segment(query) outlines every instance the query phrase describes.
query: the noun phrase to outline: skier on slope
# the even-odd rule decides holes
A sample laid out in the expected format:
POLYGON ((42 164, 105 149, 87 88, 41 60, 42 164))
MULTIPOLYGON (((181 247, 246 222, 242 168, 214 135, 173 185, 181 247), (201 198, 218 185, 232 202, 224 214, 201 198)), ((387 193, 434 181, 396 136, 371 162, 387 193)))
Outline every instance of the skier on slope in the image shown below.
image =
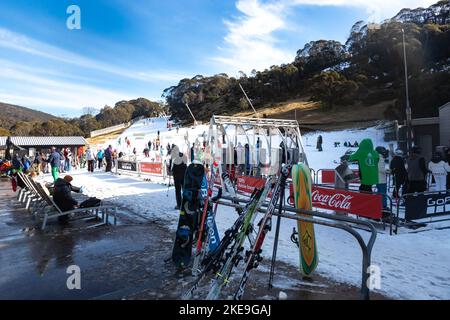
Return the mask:
POLYGON ((450 167, 448 163, 444 161, 439 153, 435 153, 432 158, 428 165, 428 168, 431 172, 434 178, 436 183, 435 186, 435 191, 442 191, 447 189, 446 186, 446 179, 447 175, 450 171, 450 167))
POLYGON ((179 210, 181 207, 182 196, 181 198, 182 191, 182 187, 184 183, 184 179, 187 167, 187 158, 184 154, 179 152, 178 146, 174 146, 170 153, 171 157, 169 166, 173 176, 174 182, 175 187, 176 199, 177 204, 176 205, 175 210, 179 210))
POLYGON ((358 162, 361 182, 360 191, 367 192, 372 192, 372 186, 378 184, 378 170, 379 154, 374 150, 372 140, 370 139, 365 139, 360 142, 359 148, 356 152, 350 155, 348 161, 351 162, 358 162))

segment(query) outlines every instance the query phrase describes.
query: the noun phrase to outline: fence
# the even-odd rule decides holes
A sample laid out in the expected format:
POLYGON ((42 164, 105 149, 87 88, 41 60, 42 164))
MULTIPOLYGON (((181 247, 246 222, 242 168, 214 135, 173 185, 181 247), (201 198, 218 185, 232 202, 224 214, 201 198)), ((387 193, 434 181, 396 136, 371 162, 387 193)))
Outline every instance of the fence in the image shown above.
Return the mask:
POLYGON ((125 129, 129 127, 136 122, 143 119, 145 117, 138 117, 126 123, 121 124, 109 127, 102 129, 91 131, 90 136, 91 138, 110 133, 123 129, 125 129))
POLYGON ((396 215, 396 234, 401 221, 406 226, 418 224, 415 220, 422 220, 429 218, 429 220, 425 223, 435 223, 450 220, 450 190, 445 191, 425 192, 420 193, 406 194, 402 195, 398 201, 396 215), (404 213, 404 218, 400 219, 400 212, 403 207, 404 213), (447 217, 444 219, 432 220, 437 217, 447 217))
POLYGON ((155 176, 162 177, 164 180, 168 174, 164 163, 158 162, 144 162, 135 160, 135 161, 118 160, 116 167, 116 173, 124 173, 135 174, 139 176, 155 176))

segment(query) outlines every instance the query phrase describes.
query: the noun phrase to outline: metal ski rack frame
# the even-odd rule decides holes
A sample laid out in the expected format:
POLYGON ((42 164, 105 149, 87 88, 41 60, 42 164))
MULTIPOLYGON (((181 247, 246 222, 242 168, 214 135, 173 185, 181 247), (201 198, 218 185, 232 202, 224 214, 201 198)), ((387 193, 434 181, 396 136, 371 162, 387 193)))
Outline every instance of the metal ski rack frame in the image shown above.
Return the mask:
MULTIPOLYGON (((362 252, 362 269, 361 294, 362 299, 369 300, 370 298, 370 289, 368 286, 369 273, 369 268, 371 265, 371 253, 376 240, 377 232, 372 223, 344 216, 331 215, 331 214, 318 211, 302 210, 291 207, 284 206, 282 212, 290 212, 291 214, 277 212, 274 212, 273 216, 279 216, 286 219, 308 222, 329 227, 343 230, 349 233, 357 240, 362 252), (351 225, 351 224, 368 227, 366 231, 372 233, 367 243, 365 242, 363 238, 351 225), (296 214, 303 214, 311 217, 303 217, 296 214), (327 221, 322 219, 332 220, 333 222, 327 221)), ((223 205, 233 207, 242 207, 236 202, 245 203, 243 204, 250 202, 246 199, 238 198, 234 198, 223 196, 218 205, 223 205)), ((261 207, 260 212, 264 213, 267 207, 267 203, 261 207)))
POLYGON ((231 146, 237 146, 238 142, 238 136, 243 135, 249 146, 256 145, 256 136, 263 136, 269 149, 268 155, 269 159, 269 164, 272 164, 272 136, 278 136, 284 145, 285 159, 288 159, 288 150, 298 149, 299 160, 295 162, 300 162, 308 164, 306 155, 303 144, 298 122, 295 120, 289 120, 275 119, 222 116, 213 115, 210 121, 209 136, 209 141, 211 148, 211 162, 217 159, 220 169, 223 164, 222 157, 223 149, 218 147, 219 138, 224 137, 228 149, 231 146), (234 128, 234 136, 230 138, 229 129, 234 128), (252 131, 252 140, 248 131, 252 131))

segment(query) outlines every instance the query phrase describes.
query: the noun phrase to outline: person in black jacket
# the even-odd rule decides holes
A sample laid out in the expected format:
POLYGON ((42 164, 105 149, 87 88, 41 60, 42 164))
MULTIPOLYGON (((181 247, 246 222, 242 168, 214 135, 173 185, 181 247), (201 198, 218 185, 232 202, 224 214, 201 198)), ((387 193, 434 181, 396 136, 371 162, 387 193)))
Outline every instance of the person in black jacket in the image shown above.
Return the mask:
POLYGON ((105 171, 107 172, 111 172, 112 166, 112 147, 110 144, 106 150, 105 149, 104 155, 106 162, 106 167, 105 171))
POLYGON ((394 179, 394 184, 393 197, 395 198, 399 198, 400 194, 401 187, 403 191, 403 189, 407 179, 407 172, 405 166, 405 162, 403 156, 403 151, 399 149, 395 150, 395 155, 392 159, 390 163, 390 169, 394 179))
POLYGON ((175 186, 176 200, 177 204, 175 208, 176 210, 180 210, 182 198, 181 196, 182 192, 182 187, 184 184, 184 179, 187 167, 187 158, 184 154, 179 152, 178 146, 174 146, 171 151, 170 170, 173 176, 175 186))
POLYGON ((421 155, 421 148, 416 146, 411 149, 411 154, 407 160, 407 164, 408 168, 407 170, 408 174, 408 193, 419 193, 427 191, 426 176, 429 171, 426 166, 425 159, 421 155))
POLYGON ((322 146, 323 142, 323 138, 320 134, 317 139, 317 143, 316 148, 319 152, 322 152, 323 150, 322 146))
MULTIPOLYGON (((55 181, 54 188, 53 199, 55 203, 61 210, 61 211, 66 212, 74 209, 78 207, 78 202, 74 199, 72 197, 71 193, 73 189, 71 183, 73 179, 70 175, 66 175, 63 179, 59 178, 55 181)), ((58 217, 59 222, 67 222, 69 219, 68 215, 58 217)))

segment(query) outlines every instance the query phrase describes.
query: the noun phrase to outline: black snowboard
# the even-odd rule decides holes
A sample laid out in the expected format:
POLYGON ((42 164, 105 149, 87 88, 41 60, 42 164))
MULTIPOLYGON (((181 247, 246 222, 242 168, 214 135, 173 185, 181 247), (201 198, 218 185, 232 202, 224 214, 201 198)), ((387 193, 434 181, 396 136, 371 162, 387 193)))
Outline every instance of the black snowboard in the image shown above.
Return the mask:
POLYGON ((202 182, 204 178, 205 172, 203 165, 199 164, 190 164, 186 171, 183 188, 182 204, 180 214, 172 255, 172 259, 175 265, 179 269, 184 268, 188 266, 191 258, 193 238, 197 224, 198 216, 202 211, 203 207, 201 203, 202 199, 200 192, 201 192, 202 182))

